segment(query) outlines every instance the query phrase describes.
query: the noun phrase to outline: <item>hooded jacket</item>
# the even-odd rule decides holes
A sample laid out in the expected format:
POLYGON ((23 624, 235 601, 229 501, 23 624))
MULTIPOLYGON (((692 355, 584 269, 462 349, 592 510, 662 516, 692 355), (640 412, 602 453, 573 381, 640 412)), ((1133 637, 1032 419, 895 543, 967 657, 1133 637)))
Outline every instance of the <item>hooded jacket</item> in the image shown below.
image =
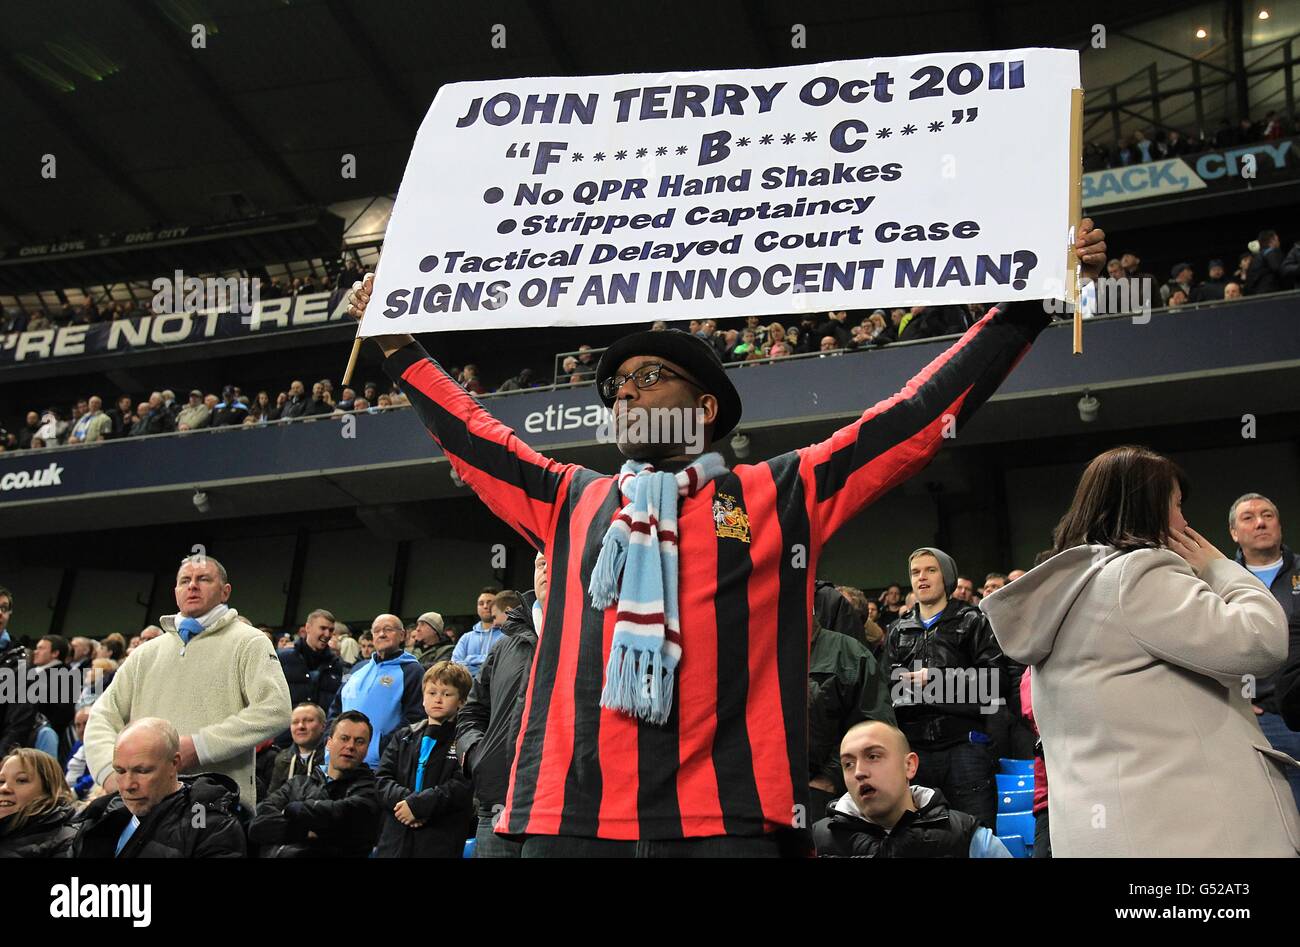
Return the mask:
POLYGON ((479 621, 457 640, 451 660, 467 667, 473 677, 477 678, 483 665, 492 649, 504 636, 504 631, 479 621))
POLYGON ((307 764, 302 763, 297 745, 292 745, 277 751, 267 788, 267 796, 274 793, 289 780, 324 763, 326 751, 326 740, 323 734, 320 742, 310 753, 307 764))
POLYGON ((1010 853, 988 828, 981 827, 975 817, 949 808, 941 792, 927 787, 911 786, 910 791, 917 809, 906 811, 891 830, 870 822, 861 815, 849 792, 832 805, 829 817, 813 825, 813 836, 817 857, 930 858, 1010 858, 1010 853))
POLYGON ((480 816, 489 816, 505 802, 523 707, 523 698, 533 663, 537 640, 533 622, 532 603, 536 600, 532 591, 524 594, 525 604, 509 610, 502 628, 505 636, 489 654, 457 719, 457 741, 466 774, 472 778, 480 816))
POLYGON ((865 645, 845 634, 823 628, 815 621, 810 656, 808 699, 809 703, 809 779, 823 776, 839 789, 845 789, 838 760, 840 740, 850 727, 865 720, 880 720, 896 726, 896 718, 890 702, 889 683, 883 668, 865 645))
POLYGON ((1300 819, 1285 773, 1295 762, 1270 746, 1257 723, 1243 680, 1270 675, 1287 656, 1287 624, 1279 604, 1255 577, 1230 559, 1213 559, 1198 577, 1184 559, 1166 548, 1147 548, 1125 553, 1108 546, 1084 545, 1063 551, 980 602, 1007 656, 1032 667, 1033 711, 1041 736, 1051 792, 1051 840, 1053 857, 1295 857, 1300 846, 1300 819))
MULTIPOLYGON (((181 788, 163 799, 147 814, 116 858, 154 858, 245 857, 247 847, 244 830, 238 818, 239 785, 230 777, 219 772, 179 777, 181 788)), ((93 800, 73 821, 79 829, 71 848, 72 858, 113 858, 118 839, 132 816, 117 792, 93 800)))
MULTIPOLYGON (((1004 697, 1007 684, 1006 662, 986 618, 976 607, 950 598, 935 623, 928 630, 921 620, 919 607, 892 623, 887 634, 882 658, 899 727, 913 743, 923 746, 959 742, 966 739, 971 730, 985 730, 991 717, 990 704, 979 701, 980 689, 972 684, 965 688, 968 700, 937 702, 931 699, 925 686, 919 689, 907 687, 898 677, 899 672, 927 668, 931 674, 927 684, 932 692, 946 670, 971 669, 997 672, 998 696, 1004 697)), ((955 695, 939 691, 944 698, 955 695)))
POLYGON ((470 782, 462 771, 456 745, 456 724, 454 720, 432 727, 427 719, 397 731, 386 747, 377 778, 377 790, 381 820, 381 830, 376 855, 380 857, 458 858, 462 855, 466 839, 473 834, 473 794, 470 782), (416 819, 425 824, 419 828, 408 828, 394 818, 393 807, 405 800, 416 819), (434 745, 426 762, 421 790, 414 789, 422 745, 426 736, 433 737, 434 745))
POLYGON ((365 762, 373 769, 377 769, 387 740, 398 728, 421 720, 424 716, 421 686, 424 669, 414 655, 400 650, 396 655, 382 660, 376 651, 368 661, 358 663, 337 693, 329 711, 329 722, 345 711, 356 710, 365 714, 371 722, 373 733, 365 762))
POLYGON ((368 857, 375 843, 379 825, 379 807, 374 774, 366 765, 361 764, 340 773, 339 778, 329 779, 319 766, 288 781, 258 806, 257 814, 249 827, 249 842, 263 846, 265 857, 368 857))
MULTIPOLYGON (((77 826, 71 822, 75 812, 73 805, 65 803, 46 813, 27 819, 19 829, 6 833, 0 832, 0 858, 43 858, 66 857, 77 833, 77 826)), ((0 831, 5 824, 0 821, 0 831)))

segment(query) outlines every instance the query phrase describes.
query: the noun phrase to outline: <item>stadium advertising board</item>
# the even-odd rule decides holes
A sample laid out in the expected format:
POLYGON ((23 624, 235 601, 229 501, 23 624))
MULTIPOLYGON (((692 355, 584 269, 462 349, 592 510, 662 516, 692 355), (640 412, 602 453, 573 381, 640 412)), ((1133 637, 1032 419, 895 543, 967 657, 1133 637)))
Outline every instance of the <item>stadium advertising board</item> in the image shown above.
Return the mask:
POLYGON ((1300 175, 1300 160, 1297 156, 1296 145, 1300 138, 1290 138, 1191 155, 1159 161, 1086 173, 1083 180, 1083 204, 1086 209, 1109 205, 1162 198, 1193 191, 1205 191, 1209 193, 1245 187, 1257 180, 1300 175))

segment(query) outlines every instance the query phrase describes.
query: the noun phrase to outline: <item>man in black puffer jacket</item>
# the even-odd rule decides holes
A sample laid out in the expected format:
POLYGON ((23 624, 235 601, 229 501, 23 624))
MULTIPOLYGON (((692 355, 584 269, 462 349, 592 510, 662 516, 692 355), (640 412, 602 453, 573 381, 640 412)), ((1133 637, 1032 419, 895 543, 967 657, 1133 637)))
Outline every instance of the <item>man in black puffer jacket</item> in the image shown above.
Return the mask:
POLYGON ((249 828, 249 841, 262 846, 265 857, 368 857, 374 846, 379 826, 379 805, 376 794, 374 774, 364 762, 373 731, 369 719, 360 711, 346 711, 334 719, 327 744, 330 763, 327 773, 320 766, 291 779, 258 806, 257 814, 249 828))
MULTIPOLYGON (((290 691, 291 707, 307 701, 328 710, 341 685, 344 669, 341 657, 329 646, 336 620, 331 613, 323 609, 317 609, 307 616, 301 636, 292 647, 277 652, 290 691)), ((278 747, 285 748, 292 744, 290 731, 286 730, 277 736, 275 742, 278 747)))
POLYGON ((216 773, 179 777, 179 736, 170 723, 159 718, 142 718, 123 729, 115 744, 113 762, 119 791, 97 798, 72 821, 80 827, 70 852, 72 858, 160 858, 245 857, 246 851, 245 833, 239 818, 239 792, 237 782, 225 775, 216 773))
POLYGON ((535 623, 539 619, 547 588, 546 559, 539 552, 535 558, 534 590, 523 593, 524 604, 509 611, 502 630, 506 636, 491 649, 458 720, 458 742, 465 772, 473 781, 478 810, 475 857, 519 857, 522 841, 498 834, 493 829, 495 817, 504 807, 526 691, 537 643, 535 623))
MULTIPOLYGON (((31 702, 6 700, 0 702, 0 757, 7 755, 11 750, 32 745, 31 737, 36 729, 37 705, 31 702)), ((25 674, 33 665, 29 651, 13 641, 6 627, 12 614, 13 596, 8 589, 0 587, 0 670, 9 675, 25 674)))
POLYGON ((886 668, 897 723, 920 759, 919 784, 940 790, 954 806, 977 817, 985 825, 992 828, 996 812, 995 755, 989 738, 990 719, 1001 710, 998 698, 1005 698, 1007 676, 1004 657, 984 613, 950 596, 956 586, 956 564, 944 551, 925 546, 909 556, 910 583, 919 603, 911 613, 889 625, 882 662, 886 668))
POLYGON ((909 784, 917 772, 918 759, 900 730, 882 721, 868 721, 851 727, 840 744, 840 764, 848 791, 835 804, 828 817, 813 826, 814 843, 818 857, 939 858, 1009 858, 1010 854, 989 828, 982 827, 972 815, 951 808, 938 790, 909 784))

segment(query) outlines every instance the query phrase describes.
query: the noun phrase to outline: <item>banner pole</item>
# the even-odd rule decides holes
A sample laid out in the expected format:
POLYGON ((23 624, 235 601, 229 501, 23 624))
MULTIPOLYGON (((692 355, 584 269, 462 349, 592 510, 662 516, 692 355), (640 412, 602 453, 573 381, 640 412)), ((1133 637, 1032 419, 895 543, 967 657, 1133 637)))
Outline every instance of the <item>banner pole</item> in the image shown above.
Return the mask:
POLYGON ((360 326, 358 323, 358 334, 354 340, 351 351, 342 380, 342 385, 347 386, 350 384, 352 375, 355 369, 361 348, 364 339, 359 334, 360 326))
POLYGON ((1083 350, 1080 266, 1076 249, 1079 224, 1082 218, 1082 127, 1084 90, 1075 88, 1071 93, 1069 148, 1069 230, 1074 236, 1069 248, 1067 258, 1067 292, 1074 307, 1072 353, 1080 356, 1083 350))

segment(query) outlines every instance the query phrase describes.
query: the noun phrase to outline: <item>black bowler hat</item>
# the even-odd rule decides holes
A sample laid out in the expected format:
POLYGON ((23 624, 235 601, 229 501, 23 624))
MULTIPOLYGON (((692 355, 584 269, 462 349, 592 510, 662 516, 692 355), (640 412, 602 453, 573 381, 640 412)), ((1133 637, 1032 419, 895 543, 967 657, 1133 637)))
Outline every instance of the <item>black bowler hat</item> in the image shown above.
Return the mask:
POLYGON ((638 331, 622 337, 605 350, 600 359, 596 375, 597 392, 606 407, 612 407, 613 398, 606 398, 602 390, 603 383, 614 375, 624 361, 633 356, 659 356, 680 366, 708 393, 718 398, 719 406, 713 434, 714 441, 722 439, 739 423, 742 412, 741 399, 713 346, 701 338, 678 329, 638 331))

